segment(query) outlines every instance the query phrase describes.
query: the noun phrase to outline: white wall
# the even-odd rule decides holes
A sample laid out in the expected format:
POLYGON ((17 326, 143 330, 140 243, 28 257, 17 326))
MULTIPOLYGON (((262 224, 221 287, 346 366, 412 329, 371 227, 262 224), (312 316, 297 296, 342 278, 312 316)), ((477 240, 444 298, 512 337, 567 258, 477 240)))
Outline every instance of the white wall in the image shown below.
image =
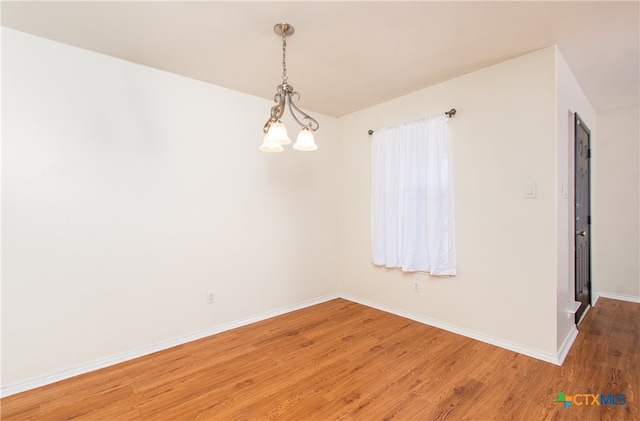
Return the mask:
POLYGON ((639 221, 640 209, 639 202, 640 180, 639 161, 640 125, 640 108, 637 106, 598 113, 598 135, 593 145, 593 154, 594 188, 596 195, 593 202, 593 286, 594 292, 620 295, 631 299, 640 300, 640 225, 639 221))
POLYGON ((545 356, 555 356, 557 351, 556 324, 556 175, 555 47, 550 47, 341 118, 339 244, 339 273, 343 292, 380 305, 535 351, 545 356), (370 255, 370 138, 366 131, 446 111, 454 106, 459 112, 449 123, 453 147, 458 265, 458 276, 446 279, 372 266, 370 255), (524 199, 525 182, 537 182, 537 199, 524 199), (422 284, 420 293, 412 292, 415 278, 422 284))
POLYGON ((322 128, 316 135, 319 150, 311 155, 289 150, 281 154, 265 154, 257 151, 272 102, 13 31, 2 29, 3 145, 2 165, 3 264, 2 273, 2 383, 3 387, 232 322, 337 292, 336 222, 337 176, 333 166, 337 155, 338 120, 319 115, 322 128), (207 290, 216 290, 217 302, 211 306, 206 303, 207 290))
MULTIPOLYGON (((556 209, 557 241, 557 335, 558 347, 562 346, 567 337, 575 330, 575 318, 573 314, 569 316, 569 311, 575 297, 575 241, 574 220, 575 214, 574 205, 575 201, 574 190, 574 120, 576 112, 591 131, 592 146, 598 137, 596 129, 596 114, 565 61, 560 51, 556 49, 556 80, 557 102, 556 107, 557 141, 556 162, 557 160, 556 209), (563 185, 565 185, 566 196, 563 196, 563 185)), ((596 176, 597 172, 592 169, 592 181, 596 176)), ((596 243, 593 237, 592 245, 596 243)), ((593 191, 592 199, 596 196, 593 191)))
MULTIPOLYGON (((572 196, 562 197, 562 183, 571 186, 572 131, 569 117, 576 110, 595 132, 595 114, 554 46, 338 119, 320 116, 321 130, 317 133, 318 153, 260 154, 261 130, 272 102, 5 29, 3 33, 2 83, 3 155, 2 386, 8 386, 136 350, 331 295, 337 292, 505 345, 528 350, 552 361, 573 327, 564 307, 573 295, 571 253, 572 196), (376 267, 370 263, 370 138, 366 131, 434 114, 454 106, 459 112, 450 123, 453 146, 459 269, 456 278, 438 278, 376 267), (537 182, 536 199, 523 198, 526 182, 537 182), (206 291, 216 290, 217 303, 206 305, 206 291), (420 282, 420 293, 413 292, 413 280, 420 282)), ((638 107, 600 116, 593 172, 596 178, 594 242, 594 279, 598 289, 638 296, 638 195, 638 107), (611 202, 626 197, 621 207, 611 202)))

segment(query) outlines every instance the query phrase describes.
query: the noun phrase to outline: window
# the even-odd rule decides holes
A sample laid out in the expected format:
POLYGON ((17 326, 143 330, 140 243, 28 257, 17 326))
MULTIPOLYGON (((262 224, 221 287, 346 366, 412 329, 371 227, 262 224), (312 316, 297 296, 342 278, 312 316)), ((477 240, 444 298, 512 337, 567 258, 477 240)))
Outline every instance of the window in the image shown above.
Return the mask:
POLYGON ((443 114, 392 127, 376 130, 373 135, 372 146, 372 182, 371 213, 372 259, 374 264, 394 268, 399 268, 407 272, 427 272, 433 275, 456 275, 456 263, 453 188, 451 175, 448 118, 443 114))

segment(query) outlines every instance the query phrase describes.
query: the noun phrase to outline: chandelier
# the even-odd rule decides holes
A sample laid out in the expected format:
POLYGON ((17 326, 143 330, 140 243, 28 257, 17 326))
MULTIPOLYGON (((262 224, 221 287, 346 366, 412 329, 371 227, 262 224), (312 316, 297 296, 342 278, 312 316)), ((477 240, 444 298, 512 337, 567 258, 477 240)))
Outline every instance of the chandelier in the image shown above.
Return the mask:
POLYGON ((302 128, 293 147, 295 149, 301 151, 313 151, 317 149, 312 132, 319 128, 319 123, 313 118, 300 109, 293 101, 294 96, 300 99, 300 94, 288 83, 286 63, 286 37, 294 34, 294 27, 286 23, 281 23, 274 26, 274 32, 278 35, 282 36, 282 64, 283 68, 282 77, 282 83, 276 86, 276 93, 274 97, 276 105, 271 108, 269 120, 265 124, 263 129, 265 136, 260 150, 266 152, 280 152, 284 150, 283 146, 291 143, 285 125, 280 121, 287 106, 294 119, 302 128))

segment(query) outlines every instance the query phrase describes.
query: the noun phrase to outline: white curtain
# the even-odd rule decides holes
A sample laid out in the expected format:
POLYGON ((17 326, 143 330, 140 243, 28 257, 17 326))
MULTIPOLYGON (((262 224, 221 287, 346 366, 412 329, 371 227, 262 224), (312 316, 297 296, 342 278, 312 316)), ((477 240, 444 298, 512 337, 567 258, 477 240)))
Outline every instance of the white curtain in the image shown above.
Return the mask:
POLYGON ((392 127, 375 130, 372 141, 372 183, 371 210, 372 252, 374 264, 394 268, 399 268, 407 272, 427 272, 433 275, 456 275, 453 189, 451 171, 448 120, 447 115, 443 114, 392 127))

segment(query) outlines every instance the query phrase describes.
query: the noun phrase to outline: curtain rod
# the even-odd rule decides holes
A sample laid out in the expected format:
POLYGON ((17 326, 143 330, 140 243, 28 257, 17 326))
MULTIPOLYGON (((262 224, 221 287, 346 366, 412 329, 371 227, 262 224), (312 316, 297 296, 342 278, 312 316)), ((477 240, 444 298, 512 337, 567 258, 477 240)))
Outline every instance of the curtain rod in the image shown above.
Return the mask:
MULTIPOLYGON (((458 111, 454 108, 451 109, 451 110, 444 112, 449 118, 452 118, 457 112, 458 111)), ((374 130, 369 130, 368 133, 370 135, 372 135, 374 132, 374 130)))

